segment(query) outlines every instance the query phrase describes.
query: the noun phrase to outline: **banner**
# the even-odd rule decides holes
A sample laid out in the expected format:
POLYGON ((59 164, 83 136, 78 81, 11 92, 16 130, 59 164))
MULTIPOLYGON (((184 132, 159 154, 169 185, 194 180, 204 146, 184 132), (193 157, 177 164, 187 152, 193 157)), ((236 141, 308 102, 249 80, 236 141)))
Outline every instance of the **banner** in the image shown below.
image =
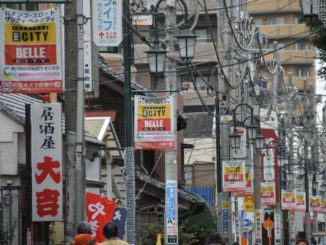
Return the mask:
POLYGON ((320 200, 322 201, 321 202, 320 213, 326 214, 326 199, 324 198, 320 200))
POLYGON ((276 204, 275 184, 275 182, 274 181, 272 182, 261 182, 261 194, 260 192, 261 200, 261 205, 264 206, 275 206, 276 204))
POLYGON ((321 206, 321 200, 320 196, 310 196, 309 201, 309 211, 314 213, 318 213, 322 210, 320 210, 321 206))
POLYGON ((2 38, 0 38, 0 48, 1 52, 0 63, 0 92, 5 93, 41 93, 62 92, 63 87, 62 82, 61 36, 61 25, 59 8, 44 10, 46 11, 24 11, 0 8, 0 29, 2 33, 2 38))
POLYGON ((247 194, 244 196, 243 207, 244 211, 247 212, 254 212, 254 196, 251 192, 251 194, 247 194))
POLYGON ((296 206, 295 192, 285 191, 287 190, 282 190, 282 209, 285 210, 295 210, 296 206))
POLYGON ((122 14, 122 5, 123 1, 94 0, 92 0, 92 12, 93 40, 97 46, 102 47, 115 47, 119 46, 122 41, 122 19, 123 21, 122 14))
POLYGON ((176 132, 175 117, 174 113, 175 101, 175 95, 170 95, 166 97, 154 97, 136 96, 134 97, 135 105, 135 126, 134 128, 135 132, 134 136, 135 144, 135 149, 144 150, 172 150, 176 148, 175 142, 176 132))
POLYGON ((245 164, 245 160, 228 160, 226 161, 222 161, 223 167, 223 192, 245 192, 246 188, 245 164))
POLYGON ((274 156, 272 155, 265 155, 263 158, 263 179, 266 181, 274 181, 275 179, 274 161, 274 156))
POLYGON ((306 199, 305 197, 306 193, 302 191, 296 191, 296 206, 295 211, 305 211, 306 209, 306 199))
POLYGON ((116 205, 115 201, 108 200, 106 197, 95 194, 88 192, 86 194, 86 216, 88 220, 92 227, 92 236, 96 238, 97 242, 102 242, 106 239, 105 238, 103 234, 103 228, 105 224, 112 221, 112 220, 116 205))
POLYGON ((167 240, 164 244, 178 244, 178 197, 177 193, 178 189, 177 185, 177 181, 173 180, 167 180, 165 190, 166 188, 165 200, 167 204, 166 209, 165 221, 166 225, 166 236, 167 240))
POLYGON ((61 103, 45 103, 43 104, 31 104, 31 152, 32 184, 32 221, 62 221, 63 199, 62 152, 62 134, 61 103))

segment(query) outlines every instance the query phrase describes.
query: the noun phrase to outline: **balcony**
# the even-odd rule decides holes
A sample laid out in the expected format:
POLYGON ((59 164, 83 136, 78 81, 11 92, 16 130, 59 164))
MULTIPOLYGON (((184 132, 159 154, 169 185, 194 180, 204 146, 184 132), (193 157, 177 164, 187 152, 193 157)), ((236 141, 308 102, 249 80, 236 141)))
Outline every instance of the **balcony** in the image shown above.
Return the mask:
POLYGON ((260 30, 262 33, 266 33, 269 39, 274 38, 272 39, 281 38, 296 38, 305 36, 309 34, 309 30, 306 26, 305 24, 282 24, 278 25, 263 25, 259 26, 260 30))
MULTIPOLYGON (((294 86, 299 90, 297 91, 303 91, 304 89, 304 80, 307 79, 307 89, 309 89, 311 85, 315 90, 316 78, 317 77, 311 76, 306 78, 304 77, 298 77, 294 76, 293 78, 292 76, 292 82, 294 86)), ((288 82, 288 78, 287 75, 282 78, 284 78, 284 82, 287 87, 288 82)))
POLYGON ((297 12, 301 12, 301 8, 299 4, 301 2, 297 1, 294 1, 290 2, 287 0, 273 0, 275 1, 267 0, 260 0, 260 1, 252 3, 248 3, 248 11, 251 15, 254 14, 273 13, 277 10, 278 13, 284 12, 282 13, 290 12, 294 13, 297 12))
MULTIPOLYGON (((313 64, 315 59, 315 51, 313 50, 283 50, 279 52, 279 58, 281 62, 282 65, 306 65, 313 64)), ((265 61, 269 61, 273 59, 273 54, 268 54, 270 55, 265 56, 265 61)))

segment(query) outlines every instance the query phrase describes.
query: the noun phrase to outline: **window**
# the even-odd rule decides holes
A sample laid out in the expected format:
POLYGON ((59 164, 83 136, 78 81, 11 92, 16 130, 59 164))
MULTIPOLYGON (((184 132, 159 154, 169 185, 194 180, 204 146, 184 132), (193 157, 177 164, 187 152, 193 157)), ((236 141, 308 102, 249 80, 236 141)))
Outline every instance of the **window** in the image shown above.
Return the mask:
POLYGON ((195 32, 196 37, 197 35, 196 42, 199 43, 205 43, 207 42, 209 38, 208 37, 209 33, 207 29, 196 29, 195 32))
POLYGON ((296 71, 296 76, 299 77, 309 77, 310 75, 310 68, 306 67, 299 67, 301 68, 297 68, 296 71))
POLYGON ((255 24, 258 26, 262 25, 263 20, 262 22, 262 18, 258 17, 255 17, 254 20, 255 24))
POLYGON ((208 80, 208 76, 203 76, 203 79, 201 77, 197 76, 196 75, 196 80, 195 80, 197 87, 198 90, 201 91, 205 91, 207 88, 207 86, 205 82, 209 81, 208 80), (204 79, 204 81, 202 80, 204 79))
POLYGON ((277 25, 284 24, 284 17, 282 16, 279 16, 275 17, 270 17, 269 21, 270 25, 277 25))
POLYGON ((301 40, 303 41, 300 41, 296 43, 295 44, 294 46, 295 50, 309 50, 309 41, 305 40, 301 40))

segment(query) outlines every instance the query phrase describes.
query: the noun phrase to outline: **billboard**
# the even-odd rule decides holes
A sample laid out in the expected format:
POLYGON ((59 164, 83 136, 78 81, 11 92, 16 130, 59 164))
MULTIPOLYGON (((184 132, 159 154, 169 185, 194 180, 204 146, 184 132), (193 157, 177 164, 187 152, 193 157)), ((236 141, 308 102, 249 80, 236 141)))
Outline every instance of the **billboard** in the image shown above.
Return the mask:
POLYGON ((0 41, 0 48, 1 52, 0 61, 0 92, 5 93, 39 93, 62 92, 63 87, 62 80, 61 43, 61 33, 60 12, 59 8, 55 8, 42 11, 24 11, 2 8, 0 11, 0 29, 3 35, 0 41))
POLYGON ((246 182, 245 161, 243 160, 224 160, 226 161, 222 161, 223 167, 223 191, 226 192, 245 192, 246 188, 247 180, 246 182))
POLYGON ((135 149, 144 150, 172 150, 176 148, 175 141, 176 136, 175 115, 175 95, 170 95, 165 97, 156 97, 136 96, 134 97, 135 105, 135 112, 134 141, 135 149))
POLYGON ((261 182, 261 194, 260 192, 261 200, 261 205, 266 206, 275 206, 276 202, 276 201, 275 182, 273 181, 269 182, 261 182))

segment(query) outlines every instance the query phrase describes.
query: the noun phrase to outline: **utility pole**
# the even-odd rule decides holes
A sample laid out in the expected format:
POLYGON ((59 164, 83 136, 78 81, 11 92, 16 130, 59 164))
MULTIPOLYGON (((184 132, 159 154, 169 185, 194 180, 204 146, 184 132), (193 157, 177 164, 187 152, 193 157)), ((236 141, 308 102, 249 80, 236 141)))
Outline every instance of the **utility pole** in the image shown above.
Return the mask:
MULTIPOLYGON (((175 216, 175 222, 172 228, 174 228, 176 232, 171 232, 172 229, 169 229, 169 223, 168 225, 167 215, 169 208, 167 201, 167 194, 168 188, 173 188, 174 185, 177 192, 178 186, 178 173, 177 154, 177 150, 166 150, 165 153, 165 195, 165 213, 164 228, 165 244, 179 244, 178 239, 178 199, 177 197, 174 204, 176 209, 175 216)), ((174 48, 174 31, 176 27, 176 2, 173 0, 169 0, 171 1, 166 1, 165 20, 165 24, 167 47, 166 51, 170 52, 172 55, 174 48)), ((165 64, 164 78, 166 90, 168 91, 172 91, 176 90, 176 79, 177 81, 176 67, 175 63, 171 59, 167 58, 165 64)), ((174 111, 174 122, 176 126, 177 120, 177 101, 175 98, 174 111)), ((177 130, 175 126, 175 132, 174 131, 175 139, 175 147, 177 147, 177 130)))
POLYGON ((135 188, 135 171, 133 149, 132 124, 133 126, 132 119, 131 92, 131 59, 132 55, 131 48, 132 43, 131 42, 132 31, 129 23, 131 23, 130 18, 129 4, 129 0, 123 0, 123 44, 124 66, 124 105, 125 127, 125 155, 124 162, 126 173, 126 192, 127 214, 127 238, 128 242, 132 245, 136 244, 136 231, 135 227, 136 213, 135 188))
POLYGON ((84 78, 83 69, 84 65, 83 58, 83 27, 84 23, 83 12, 83 0, 77 0, 65 5, 65 55, 65 63, 70 65, 65 66, 66 81, 65 88, 65 123, 66 153, 65 158, 66 168, 65 185, 66 183, 65 196, 65 242, 69 242, 75 235, 77 224, 84 220, 85 174, 85 167, 83 158, 84 140, 84 78))

